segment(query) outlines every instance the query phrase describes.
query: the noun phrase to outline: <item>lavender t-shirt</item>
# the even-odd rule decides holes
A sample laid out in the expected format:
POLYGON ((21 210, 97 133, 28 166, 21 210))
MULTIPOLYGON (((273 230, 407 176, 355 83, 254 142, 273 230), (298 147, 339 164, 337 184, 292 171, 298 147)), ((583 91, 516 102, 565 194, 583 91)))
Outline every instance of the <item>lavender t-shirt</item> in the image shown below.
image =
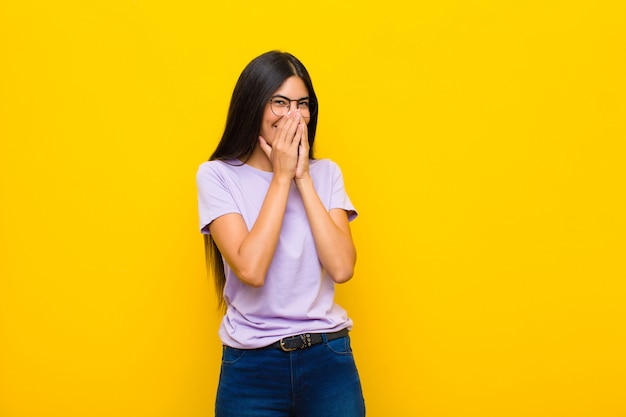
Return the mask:
MULTIPOLYGON (((225 262, 226 283, 224 293, 227 309, 219 330, 219 336, 224 344, 232 347, 246 349, 264 347, 283 337, 308 332, 331 332, 352 327, 352 322, 345 311, 334 302, 334 283, 321 266, 302 200, 296 186, 292 183, 278 245, 263 286, 256 288, 243 284, 225 262)), ((255 222, 267 193, 273 174, 235 161, 211 161, 200 164, 197 175, 200 227, 202 233, 209 233, 208 226, 213 220, 227 213, 240 213, 250 231, 255 222)), ((350 221, 356 217, 357 213, 345 191, 342 174, 337 164, 328 159, 310 160, 310 172, 316 191, 327 210, 337 208, 347 210, 350 221)))

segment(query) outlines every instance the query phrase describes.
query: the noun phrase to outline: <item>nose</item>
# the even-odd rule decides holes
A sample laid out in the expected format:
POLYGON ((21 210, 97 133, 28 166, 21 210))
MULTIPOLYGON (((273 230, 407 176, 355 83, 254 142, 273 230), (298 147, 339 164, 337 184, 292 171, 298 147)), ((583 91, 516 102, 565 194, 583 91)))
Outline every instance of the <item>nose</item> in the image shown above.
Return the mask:
POLYGON ((298 109, 298 101, 300 100, 294 99, 290 99, 288 105, 288 111, 291 111, 292 107, 292 102, 295 102, 295 106, 293 106, 293 108, 294 110, 298 109))

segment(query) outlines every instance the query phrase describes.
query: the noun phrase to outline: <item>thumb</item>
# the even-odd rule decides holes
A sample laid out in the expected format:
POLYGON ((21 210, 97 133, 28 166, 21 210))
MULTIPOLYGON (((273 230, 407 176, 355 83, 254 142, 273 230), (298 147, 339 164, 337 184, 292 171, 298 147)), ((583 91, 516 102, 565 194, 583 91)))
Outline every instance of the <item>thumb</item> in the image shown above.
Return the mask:
POLYGON ((264 153, 266 154, 269 159, 272 151, 272 148, 262 136, 259 136, 259 144, 264 153))

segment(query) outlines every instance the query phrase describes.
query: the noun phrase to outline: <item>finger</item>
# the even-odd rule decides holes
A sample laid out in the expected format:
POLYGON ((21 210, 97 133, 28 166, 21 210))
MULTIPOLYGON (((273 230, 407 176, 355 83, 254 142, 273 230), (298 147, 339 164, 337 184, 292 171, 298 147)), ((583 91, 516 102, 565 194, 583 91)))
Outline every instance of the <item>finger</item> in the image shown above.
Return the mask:
POLYGON ((259 144, 264 153, 270 158, 270 156, 272 152, 272 148, 262 136, 259 136, 259 144))
POLYGON ((293 141, 295 132, 294 120, 292 111, 281 118, 277 124, 273 143, 275 147, 279 147, 283 143, 289 144, 293 141))
POLYGON ((308 126, 304 118, 301 118, 302 131, 302 135, 308 147, 308 126))
POLYGON ((302 124, 301 123, 300 128, 301 131, 299 145, 301 155, 303 153, 307 155, 308 157, 309 147, 306 125, 302 124))
POLYGON ((287 114, 287 118, 284 129, 285 136, 285 140, 289 143, 293 143, 297 139, 297 135, 300 116, 299 109, 294 112, 290 112, 287 114))

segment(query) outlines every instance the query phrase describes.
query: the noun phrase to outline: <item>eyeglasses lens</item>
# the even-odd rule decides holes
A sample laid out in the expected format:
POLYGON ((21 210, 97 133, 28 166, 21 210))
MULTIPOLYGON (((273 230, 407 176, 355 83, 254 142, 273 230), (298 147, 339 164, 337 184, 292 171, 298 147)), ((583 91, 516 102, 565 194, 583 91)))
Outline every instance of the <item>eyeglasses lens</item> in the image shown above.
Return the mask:
POLYGON ((293 99, 291 102, 287 99, 282 97, 274 97, 270 100, 271 108, 272 112, 277 116, 285 116, 288 112, 291 107, 292 107, 291 103, 297 103, 297 107, 300 111, 300 114, 304 117, 310 117, 315 111, 314 100, 308 99, 297 102, 293 99))

